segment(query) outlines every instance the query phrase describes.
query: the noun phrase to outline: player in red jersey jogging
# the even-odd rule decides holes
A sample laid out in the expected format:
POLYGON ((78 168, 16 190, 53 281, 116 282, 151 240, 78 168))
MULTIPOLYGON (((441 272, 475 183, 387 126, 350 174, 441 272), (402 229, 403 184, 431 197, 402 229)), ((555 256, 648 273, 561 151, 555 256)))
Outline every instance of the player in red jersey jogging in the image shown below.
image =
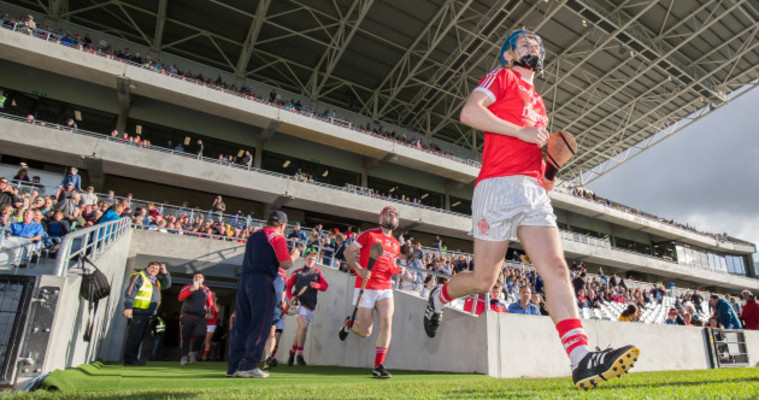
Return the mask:
POLYGON ((476 293, 486 293, 499 277, 510 238, 517 237, 532 260, 538 273, 544 280, 548 308, 572 367, 575 386, 579 389, 589 389, 604 381, 620 376, 632 367, 640 351, 635 346, 628 346, 596 352, 590 351, 586 334, 581 323, 554 213, 547 193, 554 183, 547 178, 541 151, 549 136, 546 130, 548 119, 543 99, 535 92, 533 77, 542 71, 545 52, 540 37, 533 32, 522 29, 514 32, 506 39, 499 56, 502 67, 487 74, 470 95, 461 112, 461 123, 485 132, 482 167, 475 186, 472 204, 472 219, 476 265, 472 272, 462 272, 431 292, 424 317, 424 328, 429 337, 435 337, 441 321, 443 306, 454 299, 476 293))
POLYGON ((306 253, 304 261, 304 267, 295 271, 286 282, 286 295, 288 299, 292 299, 294 295, 300 293, 298 297, 298 301, 301 305, 298 309, 297 319, 298 327, 288 359, 288 366, 292 366, 297 356, 297 363, 301 366, 307 366, 303 354, 306 336, 308 328, 313 318, 313 313, 317 304, 317 295, 318 291, 325 291, 329 288, 322 271, 316 265, 318 255, 316 251, 311 250, 306 253))
POLYGON ((370 336, 373 328, 374 312, 376 310, 380 327, 380 331, 376 341, 376 347, 374 367, 372 371, 373 376, 379 378, 390 378, 391 374, 384 368, 384 362, 391 342, 394 307, 392 281, 392 274, 406 274, 405 269, 396 264, 396 258, 405 259, 405 255, 400 254, 401 247, 399 243, 392 235, 393 230, 397 228, 399 223, 399 214, 395 208, 388 206, 383 209, 379 216, 379 227, 362 232, 346 249, 344 253, 347 263, 357 274, 353 299, 354 306, 358 300, 358 310, 355 321, 351 321, 349 316, 341 329, 341 341, 346 337, 345 333, 350 331, 363 338, 370 336), (380 243, 384 251, 376 261, 370 272, 367 267, 369 263, 370 249, 375 243, 380 243), (367 278, 364 294, 358 299, 360 289, 364 282, 367 278), (359 253, 359 260, 356 259, 356 253, 359 253))

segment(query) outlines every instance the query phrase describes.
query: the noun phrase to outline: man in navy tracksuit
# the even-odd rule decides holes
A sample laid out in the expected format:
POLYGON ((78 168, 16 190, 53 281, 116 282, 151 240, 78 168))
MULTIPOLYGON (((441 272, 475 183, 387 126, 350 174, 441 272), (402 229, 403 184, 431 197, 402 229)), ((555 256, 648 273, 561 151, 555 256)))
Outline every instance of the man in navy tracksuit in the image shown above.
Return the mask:
POLYGON ((259 378, 268 377, 269 373, 258 369, 257 365, 261 358, 263 350, 271 328, 274 309, 277 302, 273 283, 278 273, 278 268, 289 269, 300 256, 300 252, 295 245, 289 254, 285 238, 282 234, 287 223, 287 215, 280 211, 273 211, 267 221, 267 226, 257 231, 248 239, 240 278, 238 284, 236 306, 236 318, 232 329, 230 343, 230 352, 227 376, 259 378))

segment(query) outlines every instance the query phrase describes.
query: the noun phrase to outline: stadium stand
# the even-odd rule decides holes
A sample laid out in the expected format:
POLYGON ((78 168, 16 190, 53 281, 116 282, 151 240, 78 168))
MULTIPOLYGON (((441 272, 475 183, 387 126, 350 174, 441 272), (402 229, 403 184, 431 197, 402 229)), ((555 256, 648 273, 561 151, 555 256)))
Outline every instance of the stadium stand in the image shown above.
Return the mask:
MULTIPOLYGON (((168 65, 160 62, 158 58, 153 59, 150 54, 145 54, 143 59, 139 52, 133 54, 129 48, 121 49, 114 49, 110 47, 100 47, 94 44, 89 36, 74 32, 56 32, 52 29, 34 24, 34 28, 30 28, 27 16, 11 17, 2 12, 2 26, 7 29, 24 34, 103 57, 142 67, 160 74, 212 88, 297 113, 308 115, 314 118, 403 145, 470 165, 480 166, 479 161, 464 158, 453 153, 443 151, 437 143, 427 143, 423 137, 407 137, 406 133, 398 133, 386 130, 380 123, 374 126, 368 123, 364 125, 357 125, 349 121, 337 118, 327 110, 320 112, 304 107, 295 98, 285 102, 274 88, 268 95, 254 94, 250 88, 245 86, 238 88, 223 81, 220 76, 215 80, 202 74, 194 75, 188 70, 182 70, 178 65, 168 65)), ((136 141, 132 138, 131 143, 142 144, 141 140, 136 141)))

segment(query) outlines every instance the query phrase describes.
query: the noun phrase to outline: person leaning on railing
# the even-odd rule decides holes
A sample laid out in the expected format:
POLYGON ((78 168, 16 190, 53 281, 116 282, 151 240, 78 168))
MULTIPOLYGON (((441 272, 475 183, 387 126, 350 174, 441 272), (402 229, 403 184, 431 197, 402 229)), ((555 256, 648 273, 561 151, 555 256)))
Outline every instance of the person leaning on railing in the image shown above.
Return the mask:
POLYGON ((141 343, 148 330, 150 319, 156 313, 161 301, 161 291, 171 287, 171 277, 164 264, 153 261, 144 270, 130 275, 129 282, 125 294, 123 315, 129 320, 129 324, 124 354, 124 365, 143 365, 144 361, 140 360, 138 352, 141 343))

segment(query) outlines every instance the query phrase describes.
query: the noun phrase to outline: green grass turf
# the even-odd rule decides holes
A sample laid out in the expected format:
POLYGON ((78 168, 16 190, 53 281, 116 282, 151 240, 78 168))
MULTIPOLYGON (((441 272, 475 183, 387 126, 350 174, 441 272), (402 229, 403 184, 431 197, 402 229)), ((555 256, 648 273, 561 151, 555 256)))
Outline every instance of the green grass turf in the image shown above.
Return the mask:
POLYGON ((395 371, 391 380, 372 380, 367 369, 327 367, 296 367, 278 366, 267 379, 228 378, 224 376, 226 365, 218 362, 203 363, 182 367, 174 362, 152 362, 142 367, 125 367, 119 364, 92 363, 63 371, 55 371, 46 379, 44 385, 47 389, 31 393, 3 393, 0 398, 25 399, 222 399, 226 400, 279 399, 442 399, 484 399, 503 398, 526 399, 574 398, 589 399, 759 399, 759 368, 643 373, 632 373, 589 392, 575 390, 570 378, 524 379, 496 379, 481 375, 438 373, 410 371, 395 371))

